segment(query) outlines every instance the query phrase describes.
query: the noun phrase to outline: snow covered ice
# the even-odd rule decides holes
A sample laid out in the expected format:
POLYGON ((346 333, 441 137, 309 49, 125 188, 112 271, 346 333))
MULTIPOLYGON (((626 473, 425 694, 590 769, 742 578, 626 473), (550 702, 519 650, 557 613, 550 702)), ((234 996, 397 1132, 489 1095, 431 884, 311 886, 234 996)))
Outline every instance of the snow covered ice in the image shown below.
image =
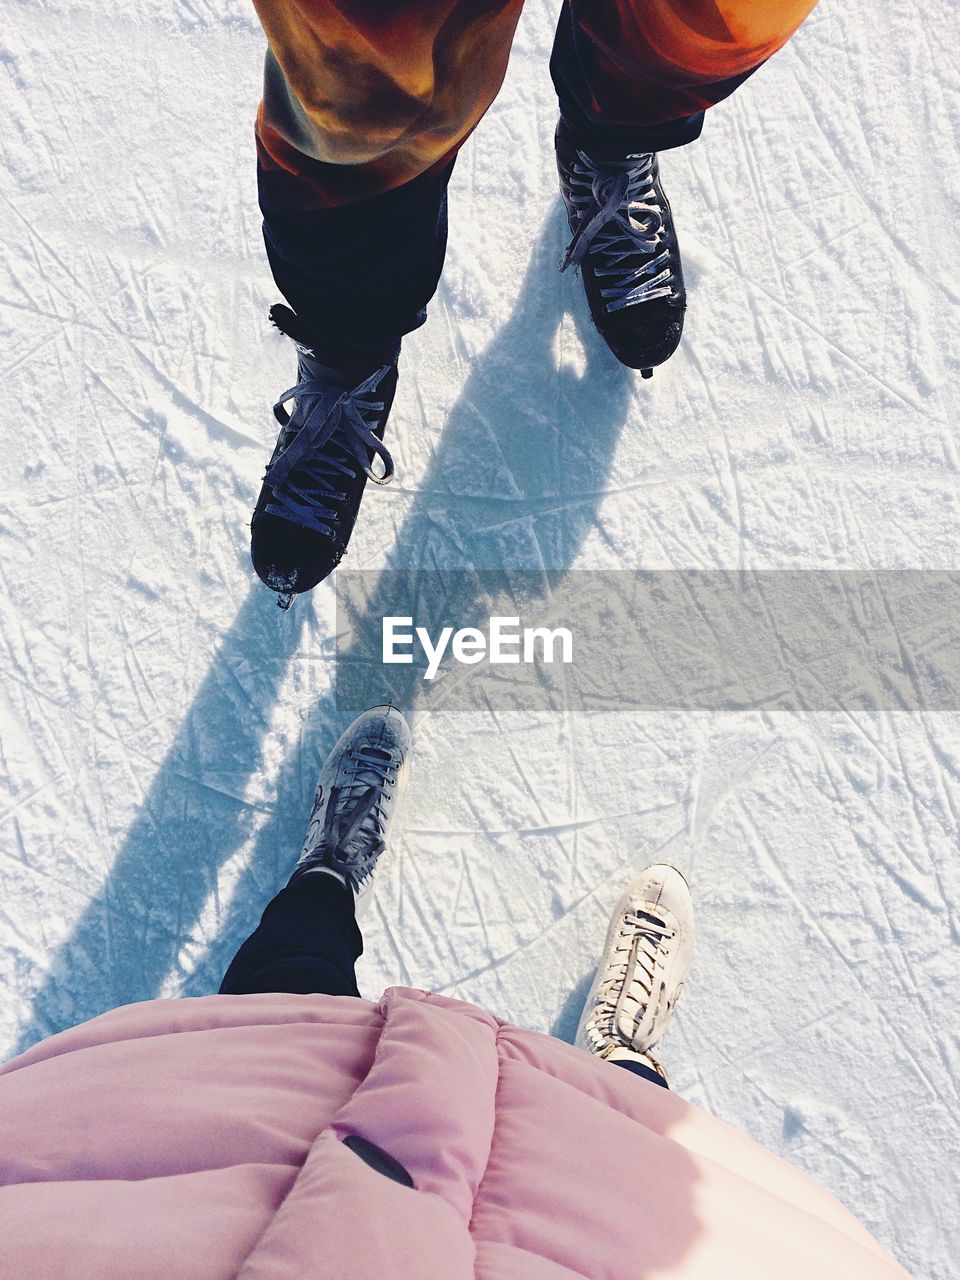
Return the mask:
MULTIPOLYGON (((214 991, 227 960, 297 857, 319 763, 344 726, 332 704, 333 590, 327 583, 283 615, 248 565, 248 520, 275 432, 268 408, 296 372, 291 347, 265 323, 274 293, 258 235, 252 128, 264 42, 251 8, 237 0, 134 0, 109 12, 87 0, 0 0, 2 133, 0 620, 0 978, 3 1054, 126 1000, 214 991)), ((426 327, 406 340, 388 439, 399 481, 366 495, 347 563, 350 567, 940 570, 956 568, 960 512, 957 372, 958 10, 824 1, 785 50, 708 118, 702 142, 661 158, 691 292, 681 351, 647 383, 616 365, 588 324, 578 281, 555 270, 566 239, 552 152, 554 101, 547 71, 554 4, 528 0, 503 93, 461 155, 453 180, 448 264, 426 327)), ((919 1280, 949 1280, 960 1256, 960 860, 960 716, 956 704, 805 703, 787 698, 768 705, 597 710, 523 719, 491 711, 468 727, 439 700, 418 720, 410 789, 365 914, 361 990, 370 995, 397 981, 472 1000, 522 1025, 572 1038, 613 904, 635 866, 670 859, 690 876, 699 917, 696 965, 663 1053, 675 1088, 808 1170, 839 1195, 919 1280)))

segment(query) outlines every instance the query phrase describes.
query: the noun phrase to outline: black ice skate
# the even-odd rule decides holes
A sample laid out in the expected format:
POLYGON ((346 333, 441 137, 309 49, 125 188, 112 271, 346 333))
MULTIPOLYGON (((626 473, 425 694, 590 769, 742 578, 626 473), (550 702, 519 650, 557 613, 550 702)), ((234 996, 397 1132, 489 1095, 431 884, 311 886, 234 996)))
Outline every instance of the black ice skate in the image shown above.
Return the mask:
POLYGON ((681 339, 686 301, 680 257, 670 207, 660 185, 657 160, 655 153, 631 155, 618 159, 598 159, 579 146, 561 120, 555 140, 561 191, 573 237, 561 263, 561 270, 579 266, 594 324, 616 357, 627 366, 641 370, 645 378, 675 352, 681 339))
POLYGON ((396 388, 398 349, 371 352, 319 347, 290 308, 278 304, 270 309, 270 318, 281 331, 294 340, 299 354, 298 383, 280 397, 273 409, 281 428, 251 523, 251 557, 259 578, 278 594, 280 608, 288 608, 296 594, 307 591, 332 572, 345 553, 368 477, 380 486, 394 479, 393 459, 381 441, 396 388), (374 454, 379 455, 383 469, 374 471, 374 454), (290 414, 285 407, 292 399, 294 406, 290 414))

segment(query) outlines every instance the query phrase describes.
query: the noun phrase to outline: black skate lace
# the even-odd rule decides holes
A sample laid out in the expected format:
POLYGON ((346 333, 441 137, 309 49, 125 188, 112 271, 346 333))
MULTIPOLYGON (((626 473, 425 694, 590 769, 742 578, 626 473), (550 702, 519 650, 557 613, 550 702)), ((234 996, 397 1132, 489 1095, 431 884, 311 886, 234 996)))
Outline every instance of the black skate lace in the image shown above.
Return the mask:
POLYGON ((590 1021, 593 1029, 605 1039, 619 1039, 618 1018, 628 998, 632 998, 639 1008, 641 1020, 653 996, 657 954, 663 942, 675 937, 675 931, 664 921, 645 911, 624 913, 617 936, 627 944, 614 949, 624 959, 612 967, 612 971, 602 984, 598 993, 598 1002, 590 1021))
MULTIPOLYGON (((369 746, 350 752, 343 766, 350 779, 329 791, 323 825, 316 851, 303 860, 301 867, 324 865, 339 871, 355 891, 368 878, 385 846, 386 815, 383 805, 386 792, 396 785, 397 762, 392 753, 384 748, 369 746)), ((307 836, 309 843, 314 820, 312 814, 307 836)))
POLYGON ((596 277, 610 277, 610 284, 600 290, 609 313, 658 298, 678 298, 678 284, 665 230, 665 210, 654 172, 655 153, 627 157, 624 161, 595 161, 580 150, 567 172, 570 200, 578 217, 573 237, 560 263, 560 270, 580 266, 589 251, 600 261, 591 265, 596 277))
POLYGON ((355 387, 346 389, 332 385, 324 366, 313 359, 301 347, 300 362, 301 382, 281 395, 273 408, 275 416, 283 428, 278 455, 265 471, 264 480, 273 493, 264 510, 333 538, 340 505, 348 498, 342 482, 355 480, 360 468, 375 484, 388 484, 394 477, 394 465, 390 453, 372 430, 384 408, 384 400, 376 398, 376 389, 392 367, 386 364, 355 387), (371 450, 382 459, 383 472, 375 473, 368 458, 371 450), (293 414, 287 411, 286 404, 295 400, 293 414))

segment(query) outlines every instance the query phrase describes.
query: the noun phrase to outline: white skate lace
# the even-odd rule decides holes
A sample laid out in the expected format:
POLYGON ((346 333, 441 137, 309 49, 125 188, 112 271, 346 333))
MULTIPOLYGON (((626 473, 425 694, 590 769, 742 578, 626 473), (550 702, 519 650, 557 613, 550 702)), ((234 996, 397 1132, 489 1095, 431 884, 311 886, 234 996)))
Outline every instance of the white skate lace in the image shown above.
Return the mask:
POLYGON ((348 496, 340 486, 343 479, 354 480, 360 468, 375 484, 388 484, 394 477, 394 465, 390 453, 373 431, 385 402, 376 398, 376 389, 391 367, 386 364, 354 388, 343 389, 323 377, 325 369, 301 349, 300 361, 301 381, 278 397, 273 413, 284 429, 277 454, 263 477, 273 494, 265 509, 270 513, 332 538, 340 506, 348 496), (371 449, 383 462, 383 473, 375 473, 368 458, 371 449), (293 399, 296 403, 292 415, 285 407, 293 399))
POLYGON ((331 789, 326 798, 318 792, 303 846, 311 851, 299 863, 298 872, 313 866, 328 866, 342 873, 355 891, 371 873, 385 846, 386 810, 384 801, 396 785, 398 762, 389 750, 374 746, 363 746, 347 752, 342 767, 347 779, 331 789), (319 813, 325 799, 326 809, 322 822, 319 813))
POLYGON ((596 276, 610 278, 610 284, 600 289, 606 311, 612 312, 655 299, 678 297, 677 281, 665 232, 665 209, 654 171, 656 157, 654 153, 632 156, 622 161, 596 161, 580 150, 567 172, 570 200, 578 217, 575 233, 560 263, 560 270, 580 266, 589 251, 594 259, 590 266, 596 276))
MULTIPOLYGON (((656 980, 656 961, 664 941, 672 940, 677 932, 663 920, 644 910, 636 912, 626 912, 621 919, 618 935, 621 944, 614 948, 615 954, 624 958, 609 965, 597 993, 597 1005, 590 1019, 589 1029, 604 1040, 623 1040, 620 1024, 621 1015, 627 1015, 635 1028, 640 1024, 651 1004, 658 1004, 664 985, 656 980), (627 1003, 632 1001, 636 1011, 629 1015, 627 1003)), ((626 1047, 635 1047, 630 1039, 626 1047)))

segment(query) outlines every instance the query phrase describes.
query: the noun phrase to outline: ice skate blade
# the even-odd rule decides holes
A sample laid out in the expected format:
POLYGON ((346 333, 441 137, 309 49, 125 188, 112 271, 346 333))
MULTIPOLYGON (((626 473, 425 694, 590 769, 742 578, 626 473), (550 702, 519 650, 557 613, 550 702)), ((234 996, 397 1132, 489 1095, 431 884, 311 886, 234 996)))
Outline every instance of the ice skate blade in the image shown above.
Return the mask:
POLYGON ((643 379, 647 379, 652 378, 653 374, 653 368, 652 367, 641 369, 641 375, 643 379))
POLYGON ((277 600, 278 608, 282 611, 288 611, 291 607, 296 595, 294 591, 278 593, 277 600))

